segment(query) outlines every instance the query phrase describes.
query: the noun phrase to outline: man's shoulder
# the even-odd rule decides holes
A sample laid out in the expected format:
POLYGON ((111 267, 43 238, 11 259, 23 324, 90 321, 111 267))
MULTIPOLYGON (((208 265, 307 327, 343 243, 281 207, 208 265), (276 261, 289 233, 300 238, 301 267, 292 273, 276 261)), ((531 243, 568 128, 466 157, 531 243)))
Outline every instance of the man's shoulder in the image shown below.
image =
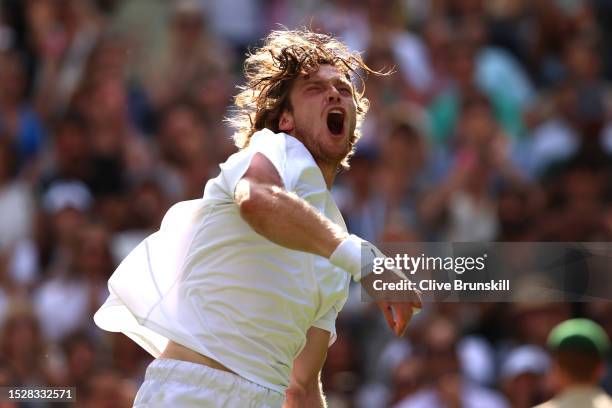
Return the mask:
POLYGON ((229 157, 227 161, 221 164, 221 180, 227 184, 229 191, 233 190, 240 177, 246 172, 253 156, 257 153, 262 153, 276 168, 286 189, 290 191, 309 193, 316 191, 326 191, 326 185, 319 168, 312 155, 301 141, 293 136, 282 132, 275 133, 268 129, 263 129, 253 134, 247 147, 229 157))
POLYGON ((269 129, 265 128, 254 133, 247 147, 238 153, 248 154, 249 151, 263 151, 266 155, 279 156, 283 156, 286 161, 292 160, 292 166, 297 165, 293 161, 299 160, 304 164, 317 166, 313 156, 306 147, 300 140, 293 136, 283 132, 275 133, 269 129))
POLYGON ((307 162, 313 165, 317 165, 311 153, 301 141, 295 137, 285 133, 281 133, 285 139, 285 143, 288 154, 293 156, 303 158, 307 162))
POLYGON ((291 183, 292 189, 305 190, 311 193, 314 191, 326 191, 327 188, 319 167, 310 152, 302 142, 294 136, 284 133, 280 133, 284 139, 285 155, 287 164, 285 169, 286 177, 291 183))

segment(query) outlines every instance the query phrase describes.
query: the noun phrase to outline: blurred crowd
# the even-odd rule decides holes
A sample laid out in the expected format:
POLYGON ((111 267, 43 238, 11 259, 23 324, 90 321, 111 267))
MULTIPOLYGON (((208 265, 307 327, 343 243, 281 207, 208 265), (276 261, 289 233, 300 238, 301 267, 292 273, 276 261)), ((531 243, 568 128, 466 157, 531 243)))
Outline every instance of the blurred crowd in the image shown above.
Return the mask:
MULTIPOLYGON (((79 407, 129 407, 151 357, 125 336, 99 331, 91 317, 107 296, 106 282, 116 265, 142 239, 157 229, 165 212, 174 202, 201 197, 205 182, 218 173, 218 165, 235 151, 225 118, 242 79, 241 65, 246 51, 281 23, 288 27, 306 26, 339 36, 374 69, 394 69, 394 75, 367 78, 366 94, 372 103, 350 171, 340 174, 333 192, 352 232, 374 242, 441 241, 612 241, 612 2, 604 0, 267 0, 0 0, 0 385, 36 385, 77 386, 79 407)), ((545 349, 547 335, 557 323, 576 316, 589 316, 612 334, 612 302, 560 303, 541 298, 519 303, 429 303, 403 339, 393 339, 376 309, 360 301, 357 288, 337 321, 339 338, 330 350, 322 377, 331 407, 417 407, 424 394, 434 393, 445 407, 529 407, 550 397, 550 358, 545 349)), ((603 387, 612 392, 612 371, 604 376, 603 387)))

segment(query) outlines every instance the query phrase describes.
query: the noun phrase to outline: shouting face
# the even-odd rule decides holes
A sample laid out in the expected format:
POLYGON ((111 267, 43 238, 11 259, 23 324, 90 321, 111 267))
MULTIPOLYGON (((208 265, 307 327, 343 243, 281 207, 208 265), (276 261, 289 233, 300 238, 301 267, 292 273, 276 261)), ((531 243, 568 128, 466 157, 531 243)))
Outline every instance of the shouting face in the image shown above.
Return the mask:
POLYGON ((279 129, 295 137, 303 143, 323 170, 336 171, 341 162, 352 149, 351 143, 356 125, 356 106, 353 95, 353 86, 343 73, 331 65, 321 65, 318 70, 309 74, 298 78, 295 82, 289 96, 292 108, 283 112, 279 120, 279 129))

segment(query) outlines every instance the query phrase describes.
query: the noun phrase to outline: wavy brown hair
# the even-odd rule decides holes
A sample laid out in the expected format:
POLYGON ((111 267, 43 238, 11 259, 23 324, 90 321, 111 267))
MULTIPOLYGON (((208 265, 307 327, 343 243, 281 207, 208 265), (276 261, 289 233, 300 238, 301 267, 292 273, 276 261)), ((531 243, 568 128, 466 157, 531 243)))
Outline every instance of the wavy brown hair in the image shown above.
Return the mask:
POLYGON ((279 118, 285 109, 291 110, 289 95, 293 84, 296 78, 316 71, 320 65, 327 64, 336 67, 353 85, 353 95, 357 108, 357 126, 350 140, 351 151, 341 164, 344 168, 348 168, 348 159, 352 153, 353 147, 361 135, 360 126, 369 108, 369 101, 364 95, 365 87, 364 74, 385 74, 371 69, 364 62, 360 54, 349 50, 344 44, 329 35, 316 33, 306 29, 296 30, 283 29, 271 32, 262 47, 248 54, 244 67, 246 83, 235 97, 235 106, 228 121, 234 129, 233 139, 236 146, 241 149, 247 147, 252 136, 256 131, 266 128, 278 133, 279 118))

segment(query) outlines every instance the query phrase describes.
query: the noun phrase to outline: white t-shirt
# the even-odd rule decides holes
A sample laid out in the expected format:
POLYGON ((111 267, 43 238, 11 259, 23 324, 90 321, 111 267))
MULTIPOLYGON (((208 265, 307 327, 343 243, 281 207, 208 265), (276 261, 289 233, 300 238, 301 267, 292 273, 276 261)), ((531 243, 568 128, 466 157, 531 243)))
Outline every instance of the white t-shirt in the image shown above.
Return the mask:
POLYGON ((242 219, 233 198, 235 186, 247 170, 254 154, 259 152, 265 155, 276 167, 286 189, 294 192, 337 224, 346 229, 343 219, 312 156, 301 142, 286 134, 263 130, 253 135, 249 147, 231 156, 221 167, 220 175, 206 184, 203 199, 177 203, 166 213, 159 231, 149 236, 125 258, 109 280, 110 296, 94 317, 96 324, 106 330, 123 332, 157 358, 163 350, 169 339, 216 360, 244 378, 282 393, 288 385, 293 361, 305 345, 307 330, 313 326, 329 331, 335 340, 335 318, 347 299, 350 275, 322 257, 281 247, 258 234, 242 219))

